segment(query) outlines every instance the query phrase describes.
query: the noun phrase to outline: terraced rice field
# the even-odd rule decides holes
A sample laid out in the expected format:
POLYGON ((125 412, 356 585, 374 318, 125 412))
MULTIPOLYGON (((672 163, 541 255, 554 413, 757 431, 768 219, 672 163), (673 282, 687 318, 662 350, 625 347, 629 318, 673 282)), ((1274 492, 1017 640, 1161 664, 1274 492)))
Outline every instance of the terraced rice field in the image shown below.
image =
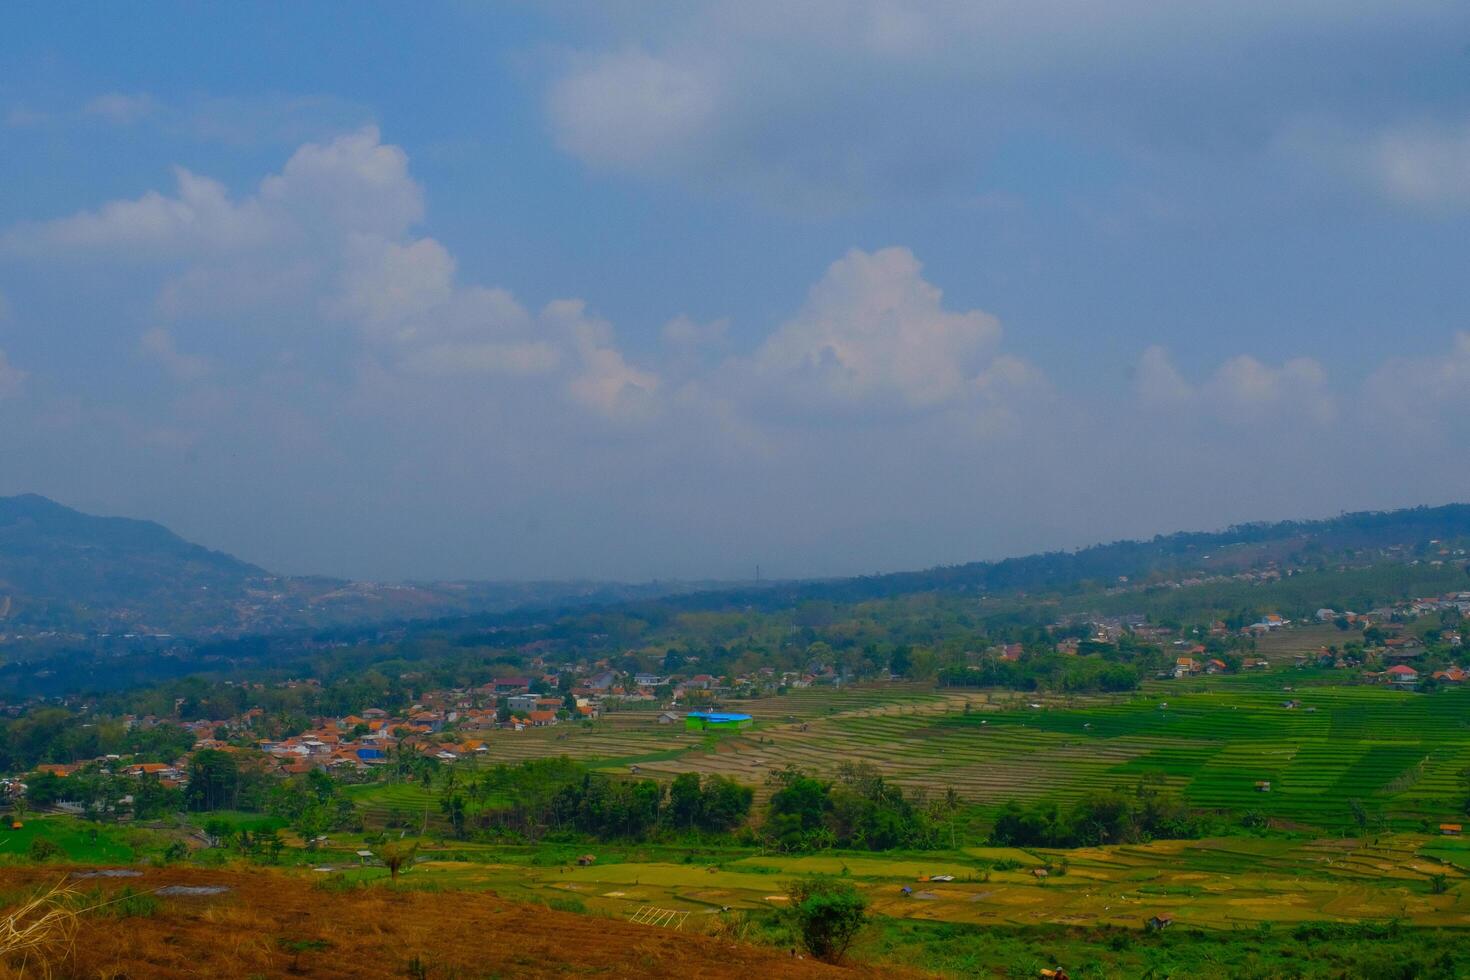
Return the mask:
POLYGON ((393 820, 427 821, 433 826, 439 826, 442 822, 439 791, 427 789, 415 783, 386 783, 351 787, 348 792, 358 805, 368 826, 381 827, 393 820))
MULTIPOLYGON (((938 795, 952 788, 967 802, 984 809, 1010 800, 1073 800, 1091 791, 1132 788, 1143 776, 1160 777, 1194 807, 1234 811, 1256 810, 1282 823, 1345 829, 1353 825, 1356 802, 1376 827, 1380 818, 1402 829, 1457 819, 1467 788, 1462 773, 1470 768, 1470 691, 1452 690, 1429 694, 1329 683, 1336 678, 1296 670, 1268 674, 1152 685, 1133 696, 1049 698, 1002 693, 939 691, 910 684, 806 689, 739 705, 758 720, 755 728, 736 736, 708 737, 658 723, 653 712, 613 714, 590 726, 570 724, 518 733, 496 732, 476 766, 561 755, 588 761, 608 771, 668 778, 685 771, 721 773, 755 786, 763 803, 768 773, 790 765, 829 776, 842 761, 869 762, 902 786, 938 795), (1257 781, 1269 781, 1270 792, 1258 792, 1257 781)), ((377 823, 394 811, 437 814, 437 796, 408 785, 365 791, 369 820, 377 823)))
POLYGON ((1470 765, 1470 691, 1449 691, 1427 695, 1363 686, 1317 686, 1284 693, 1280 673, 1270 691, 1257 679, 1194 691, 1163 685, 1132 697, 1045 703, 1038 709, 1015 705, 973 704, 970 713, 955 713, 953 701, 851 711, 802 723, 777 725, 721 744, 717 752, 694 751, 642 767, 655 772, 710 771, 760 784, 769 771, 789 765, 829 774, 841 760, 870 762, 901 784, 939 794, 951 786, 967 801, 983 805, 1014 799, 1074 799, 1094 789, 1131 788, 1145 774, 1159 774, 1192 805, 1208 809, 1257 810, 1280 821, 1343 828, 1353 821, 1353 800, 1371 817, 1411 823, 1455 819, 1466 791, 1462 774, 1470 765), (1270 792, 1257 791, 1257 781, 1270 781, 1270 792), (1284 708, 1287 699, 1300 700, 1301 707, 1284 708))
MULTIPOLYGON (((1422 835, 1395 835, 1369 845, 1350 839, 1283 840, 1240 837, 1060 851, 987 848, 909 856, 830 854, 805 856, 757 855, 715 865, 627 859, 585 867, 432 860, 413 868, 414 880, 457 888, 489 888, 504 896, 535 899, 572 896, 591 910, 621 918, 645 904, 685 911, 695 919, 729 908, 779 907, 793 878, 817 872, 843 875, 868 895, 876 912, 888 916, 998 925, 1062 924, 1140 928, 1148 916, 1167 912, 1186 926, 1213 929, 1251 928, 1262 922, 1380 921, 1405 917, 1420 925, 1470 926, 1470 904, 1462 894, 1466 873, 1431 852, 1440 842, 1422 835), (1434 894, 1429 876, 1443 872, 1451 885, 1445 894, 1434 894), (1050 864, 1054 874, 1042 882, 1031 871, 1050 864), (929 874, 953 874, 954 882, 929 882, 929 874), (1000 860, 1020 865, 999 871, 992 866, 1000 860)), ((382 868, 350 873, 381 877, 382 868)))

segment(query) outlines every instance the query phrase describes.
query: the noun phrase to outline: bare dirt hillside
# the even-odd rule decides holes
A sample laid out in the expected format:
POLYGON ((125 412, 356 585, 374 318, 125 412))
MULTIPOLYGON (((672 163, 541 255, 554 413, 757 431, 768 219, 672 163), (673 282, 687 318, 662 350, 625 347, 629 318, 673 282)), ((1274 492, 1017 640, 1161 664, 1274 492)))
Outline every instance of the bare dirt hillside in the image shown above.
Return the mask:
MULTIPOLYGON (((569 975, 654 978, 857 977, 880 976, 876 971, 832 967, 783 952, 712 937, 508 902, 489 893, 457 892, 430 893, 380 887, 342 891, 326 890, 306 874, 149 867, 139 877, 70 879, 68 884, 88 894, 88 905, 114 898, 125 888, 152 895, 159 905, 152 914, 115 916, 102 909, 83 917, 68 958, 52 966, 56 977, 154 978, 275 976, 393 978, 418 977, 558 977, 569 975), (157 895, 157 888, 214 886, 228 889, 219 895, 157 895)), ((69 879, 69 868, 0 868, 0 902, 14 902, 30 889, 69 879)), ((17 975, 14 964, 0 964, 0 977, 17 975)), ((33 961, 25 976, 44 975, 33 961)))

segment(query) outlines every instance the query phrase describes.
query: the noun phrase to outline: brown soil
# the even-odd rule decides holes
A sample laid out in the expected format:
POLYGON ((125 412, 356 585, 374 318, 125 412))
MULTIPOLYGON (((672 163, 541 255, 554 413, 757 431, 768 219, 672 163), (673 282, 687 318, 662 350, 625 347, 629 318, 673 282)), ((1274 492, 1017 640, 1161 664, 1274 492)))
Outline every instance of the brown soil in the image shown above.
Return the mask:
MULTIPOLYGON (((782 952, 719 938, 509 902, 485 892, 419 892, 383 886, 343 891, 326 890, 302 873, 169 867, 143 869, 143 877, 73 881, 74 888, 111 895, 126 887, 142 893, 170 885, 227 887, 222 895, 160 897, 156 915, 113 918, 96 912, 84 916, 71 955, 56 967, 55 976, 140 980, 154 978, 271 976, 397 978, 413 976, 444 978, 588 976, 657 978, 872 977, 892 974, 863 968, 838 968, 782 952)), ((26 888, 55 884, 67 875, 62 868, 0 868, 0 892, 13 899, 26 888)), ((12 968, 0 962, 0 976, 15 975, 12 968)), ((33 965, 27 976, 44 975, 33 965)))

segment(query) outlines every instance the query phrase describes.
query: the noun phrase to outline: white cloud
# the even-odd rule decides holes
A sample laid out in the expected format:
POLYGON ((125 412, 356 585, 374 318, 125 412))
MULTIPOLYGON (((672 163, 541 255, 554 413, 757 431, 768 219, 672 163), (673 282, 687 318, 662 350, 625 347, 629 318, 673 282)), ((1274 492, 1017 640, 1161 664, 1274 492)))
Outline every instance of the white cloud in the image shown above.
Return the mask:
POLYGON ((0 245, 11 251, 25 253, 104 251, 118 257, 137 257, 139 253, 192 251, 202 248, 216 250, 263 244, 270 236, 269 222, 255 202, 233 203, 222 184, 175 167, 176 195, 170 196, 151 191, 134 200, 113 201, 96 210, 46 222, 18 225, 0 236, 0 245))
POLYGON ((1147 408, 1176 412, 1182 408, 1196 408, 1220 420, 1237 423, 1280 422, 1299 416, 1321 425, 1332 421, 1338 412, 1322 364, 1311 358, 1292 358, 1275 367, 1243 354, 1224 361, 1204 383, 1195 386, 1186 381, 1162 347, 1152 346, 1142 354, 1135 377, 1135 390, 1141 403, 1147 408))
POLYGON ((1146 349, 1140 359, 1135 377, 1135 389, 1141 402, 1148 406, 1171 406, 1186 402, 1194 395, 1193 389, 1174 366, 1165 349, 1157 344, 1146 349))
POLYGON ((1470 206, 1470 120, 1454 125, 1422 124, 1391 129, 1375 135, 1367 149, 1371 171, 1384 191, 1393 198, 1421 206, 1470 206))
POLYGON ((121 93, 115 92, 101 95, 89 101, 83 109, 84 114, 100 118, 111 124, 120 126, 131 125, 153 114, 158 108, 155 98, 146 93, 121 93))
MULTIPOLYGON (((979 310, 954 312, 943 309, 941 291, 922 277, 920 264, 908 248, 892 247, 870 253, 855 249, 831 265, 811 289, 801 310, 765 340, 754 356, 754 368, 761 377, 781 383, 795 401, 866 408, 887 403, 905 410, 928 409, 964 400, 984 384, 984 373, 1002 333, 996 317, 979 310)), ((1002 373, 1015 379, 1015 362, 1002 373)))
MULTIPOLYGON (((423 218, 423 195, 400 148, 382 143, 376 127, 297 148, 279 173, 262 178, 255 194, 234 200, 219 182, 177 168, 177 192, 169 196, 155 192, 56 220, 10 228, 1 239, 12 250, 55 257, 99 255, 120 261, 151 262, 168 271, 153 304, 158 317, 210 321, 250 312, 276 314, 254 319, 296 319, 314 310, 351 327, 381 363, 412 377, 455 379, 557 376, 544 387, 593 413, 626 421, 651 417, 660 380, 656 372, 631 365, 614 343, 611 326, 588 315, 581 300, 558 300, 533 317, 507 289, 460 282, 456 259, 438 240, 409 233, 423 218)), ((180 353, 168 328, 155 324, 140 339, 140 348, 182 382, 199 379, 212 367, 205 355, 180 353)))
POLYGON ((729 324, 728 318, 720 318, 703 324, 684 314, 680 314, 664 324, 661 333, 662 338, 667 344, 680 349, 703 349, 719 347, 726 344, 729 324))
POLYGON ((212 366, 208 358, 198 355, 181 353, 177 348, 172 334, 164 327, 154 327, 145 332, 140 339, 139 346, 144 353, 158 362, 172 377, 181 382, 191 382, 199 380, 210 372, 212 366))
POLYGON ((1446 422, 1460 424, 1470 406, 1470 331, 1457 331, 1447 352, 1425 357, 1395 357, 1380 365, 1366 381, 1366 406, 1375 417, 1388 420, 1399 429, 1419 430, 1421 436, 1426 425, 1438 426, 1446 422))
POLYGON ((656 373, 631 366, 614 344, 612 324, 587 313, 586 304, 579 300, 559 300, 547 305, 541 318, 548 326, 569 336, 580 360, 579 368, 567 385, 568 392, 577 402, 609 419, 624 421, 646 420, 658 410, 657 396, 661 381, 656 373))
POLYGON ((942 192, 966 200, 996 188, 994 157, 1011 139, 1024 152, 1035 147, 1037 135, 1112 165, 1170 151, 1181 164, 1200 152, 1253 156, 1263 148, 1261 136, 1306 111, 1360 117, 1366 108, 1423 101, 1408 65, 1442 65, 1457 57, 1464 8, 1454 0, 1315 0, 1290 4, 1261 0, 1219 0, 1182 4, 1127 0, 1102 5, 1081 0, 1035 0, 1029 3, 866 0, 743 0, 739 3, 695 2, 600 5, 586 16, 581 45, 552 66, 544 100, 548 124, 561 149, 594 166, 642 176, 677 177, 703 188, 750 190, 809 207, 942 192), (1350 71, 1361 79, 1356 87, 1330 83, 1350 71))
POLYGON ((388 236, 401 235, 424 218, 423 190, 409 174, 407 154, 399 147, 382 143, 377 126, 369 126, 324 142, 306 143, 291 156, 280 173, 262 180, 259 197, 263 203, 284 209, 302 223, 321 223, 339 233, 373 233, 388 236))
POLYGON ((418 374, 443 376, 462 375, 525 375, 544 374, 556 369, 562 358, 561 351, 553 344, 542 342, 452 342, 436 343, 410 352, 403 357, 402 364, 405 369, 418 374))
POLYGON ((546 100, 554 133, 562 148, 593 164, 624 170, 662 172, 678 168, 707 139, 719 107, 719 84, 712 76, 709 63, 685 65, 635 48, 584 60, 552 85, 546 100))
POLYGON ((357 320, 373 331, 407 339, 423 327, 424 318, 444 312, 454 296, 455 260, 443 246, 431 238, 399 243, 376 236, 355 236, 348 241, 339 295, 330 306, 336 314, 357 320))
POLYGON ((146 258, 158 253, 198 257, 200 253, 280 248, 296 237, 316 244, 323 234, 338 242, 352 234, 401 235, 423 217, 422 191, 408 173, 406 155, 397 147, 382 144, 374 126, 321 143, 306 143, 291 156, 280 174, 265 177, 255 195, 235 201, 221 183, 175 166, 176 191, 170 196, 152 190, 136 199, 110 202, 97 209, 50 221, 17 225, 0 237, 0 245, 13 252, 38 254, 94 251, 127 258, 146 258))
POLYGON ((1395 123, 1356 126, 1313 119, 1298 119, 1284 126, 1276 141, 1278 153, 1309 168, 1316 175, 1327 175, 1339 181, 1364 187, 1390 202, 1427 211, 1459 210, 1470 207, 1470 119, 1436 120, 1420 119, 1395 123))
POLYGON ((27 373, 12 365, 9 361, 5 351, 0 349, 0 399, 18 397, 28 376, 27 373))

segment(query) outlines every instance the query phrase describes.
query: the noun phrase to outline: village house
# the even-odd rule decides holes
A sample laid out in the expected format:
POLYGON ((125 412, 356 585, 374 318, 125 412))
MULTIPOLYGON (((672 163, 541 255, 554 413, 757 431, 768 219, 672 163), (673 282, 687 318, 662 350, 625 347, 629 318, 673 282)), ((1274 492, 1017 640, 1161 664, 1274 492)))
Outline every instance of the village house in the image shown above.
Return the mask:
POLYGON ((1396 664, 1384 671, 1383 675, 1388 682, 1398 685, 1412 685, 1417 683, 1419 676, 1417 671, 1405 664, 1396 664))
POLYGON ((527 693, 509 696, 506 701, 507 708, 513 712, 525 713, 537 710, 538 706, 539 696, 527 693))

